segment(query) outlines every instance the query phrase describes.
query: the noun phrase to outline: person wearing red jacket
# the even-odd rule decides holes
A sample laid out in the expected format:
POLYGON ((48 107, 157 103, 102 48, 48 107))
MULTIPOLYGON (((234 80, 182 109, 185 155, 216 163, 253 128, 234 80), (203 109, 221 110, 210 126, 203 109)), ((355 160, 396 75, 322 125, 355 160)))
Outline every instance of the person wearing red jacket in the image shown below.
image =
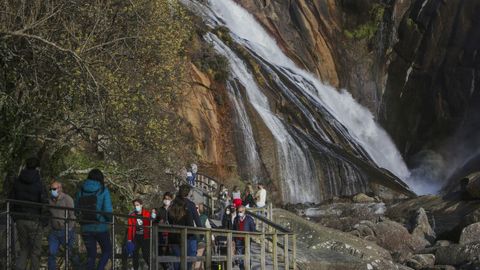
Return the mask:
POLYGON ((143 201, 140 199, 134 199, 133 202, 135 209, 132 213, 128 214, 133 217, 128 219, 128 234, 127 239, 129 243, 133 242, 134 246, 133 257, 133 266, 135 270, 139 269, 139 258, 140 248, 142 251, 142 256, 145 262, 149 265, 150 261, 150 234, 151 216, 151 212, 143 208, 143 201))

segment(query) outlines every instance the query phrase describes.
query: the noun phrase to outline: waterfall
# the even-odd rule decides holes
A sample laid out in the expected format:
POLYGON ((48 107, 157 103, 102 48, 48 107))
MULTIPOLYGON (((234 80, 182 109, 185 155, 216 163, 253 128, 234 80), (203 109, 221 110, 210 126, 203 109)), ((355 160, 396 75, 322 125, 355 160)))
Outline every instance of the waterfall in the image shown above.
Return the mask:
POLYGON ((390 171, 402 179, 407 179, 409 175, 408 169, 397 149, 388 135, 375 121, 371 112, 357 103, 351 95, 345 90, 339 92, 332 87, 322 83, 311 74, 298 67, 291 59, 287 57, 276 43, 249 12, 231 0, 209 0, 209 5, 215 16, 229 28, 237 42, 243 45, 282 70, 284 75, 290 78, 292 83, 297 84, 306 96, 313 99, 326 109, 340 122, 371 157, 377 165, 390 171))
POLYGON ((290 135, 282 121, 272 112, 267 98, 262 92, 256 83, 255 79, 245 64, 231 49, 215 36, 211 34, 207 34, 206 39, 214 44, 215 49, 229 60, 233 79, 238 80, 245 88, 248 100, 267 126, 275 139, 277 147, 277 151, 279 162, 279 171, 281 179, 283 200, 293 203, 318 202, 320 193, 317 178, 314 174, 315 170, 307 149, 296 142, 294 138, 290 135))
MULTIPOLYGON (((368 161, 373 161, 378 167, 387 169, 401 179, 408 181, 410 173, 399 152, 388 135, 376 122, 371 112, 357 103, 351 95, 345 90, 338 91, 332 87, 323 83, 310 73, 298 67, 279 47, 276 42, 246 10, 231 0, 208 0, 208 7, 194 0, 183 0, 204 17, 211 26, 226 26, 229 30, 234 42, 245 48, 261 65, 275 85, 275 89, 279 89, 307 120, 315 133, 310 135, 314 140, 334 145, 339 141, 331 140, 311 112, 311 107, 304 106, 305 101, 313 105, 316 112, 321 112, 323 119, 335 133, 340 135, 342 143, 346 143, 353 155, 362 157, 368 161)), ((216 50, 229 60, 233 79, 243 85, 249 102, 269 129, 276 141, 279 172, 281 178, 283 199, 288 202, 318 202, 320 194, 319 178, 323 177, 332 195, 349 194, 366 189, 366 181, 351 164, 343 163, 327 158, 326 162, 342 172, 336 174, 329 168, 324 171, 322 177, 316 172, 315 161, 308 147, 300 137, 294 135, 278 114, 272 112, 267 98, 257 84, 254 77, 245 64, 231 49, 213 34, 207 34, 206 39, 213 43, 216 50), (334 180, 343 183, 341 188, 334 180), (339 179, 339 174, 347 179, 339 179), (355 185, 360 186, 356 190, 355 185)), ((242 119, 245 115, 242 111, 240 98, 234 94, 233 99, 236 112, 242 119)), ((242 130, 245 143, 253 138, 247 124, 242 130)), ((250 164, 259 156, 257 152, 254 156, 247 154, 250 164)), ((251 144, 250 149, 256 149, 256 144, 251 144)))
POLYGON ((235 110, 235 126, 238 127, 241 133, 242 141, 241 146, 244 150, 240 152, 246 156, 241 160, 244 164, 243 169, 246 170, 245 174, 248 175, 249 180, 251 180, 255 183, 258 183, 260 174, 262 174, 261 169, 261 162, 255 141, 252 128, 251 123, 248 117, 247 112, 245 108, 243 99, 238 86, 235 81, 227 81, 227 86, 229 97, 233 105, 233 109, 235 110))

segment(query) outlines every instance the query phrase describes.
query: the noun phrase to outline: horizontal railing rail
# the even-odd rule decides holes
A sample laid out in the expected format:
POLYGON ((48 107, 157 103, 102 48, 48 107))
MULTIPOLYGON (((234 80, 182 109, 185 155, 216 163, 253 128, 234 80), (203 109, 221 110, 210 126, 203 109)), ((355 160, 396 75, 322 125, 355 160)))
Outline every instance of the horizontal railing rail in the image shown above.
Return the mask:
MULTIPOLYGON (((197 262, 202 262, 207 269, 212 269, 212 265, 220 263, 225 265, 225 269, 232 269, 232 262, 236 260, 244 260, 246 269, 250 269, 250 264, 254 261, 259 263, 262 270, 266 267, 265 254, 271 254, 273 269, 280 269, 295 269, 295 262, 288 258, 295 258, 295 249, 289 248, 290 240, 295 247, 295 234, 273 223, 267 219, 254 213, 248 213, 256 219, 266 223, 275 229, 269 232, 252 232, 236 231, 214 228, 189 227, 174 225, 153 223, 148 227, 151 232, 150 243, 150 269, 159 269, 161 263, 179 263, 182 269, 187 269, 188 263, 197 262), (180 256, 164 255, 158 257, 159 243, 159 233, 166 233, 180 236, 180 256), (193 235, 203 237, 205 244, 205 254, 201 256, 187 256, 187 239, 193 235), (233 245, 239 239, 244 239, 245 243, 251 243, 244 245, 244 254, 233 254, 233 245), (225 254, 213 250, 223 246, 225 254), (283 260, 283 267, 279 268, 279 255, 283 260), (252 245, 259 246, 255 252, 251 249, 252 245), (223 237, 223 244, 215 242, 223 237), (278 238, 284 238, 281 243, 278 238)), ((69 221, 82 222, 81 218, 69 218, 68 213, 77 213, 81 211, 93 212, 97 214, 111 217, 111 221, 97 221, 96 223, 109 225, 112 238, 113 251, 111 255, 113 269, 117 269, 119 265, 117 261, 121 259, 123 265, 127 259, 122 252, 122 245, 117 245, 124 237, 119 237, 118 232, 124 234, 127 228, 135 225, 129 225, 127 220, 135 217, 124 214, 65 207, 15 200, 7 200, 2 204, 6 210, 0 213, 7 217, 6 228, 6 268, 13 266, 13 258, 15 253, 11 246, 13 220, 24 218, 37 219, 47 218, 52 219, 52 217, 40 214, 36 215, 31 213, 25 214, 14 210, 16 205, 28 206, 44 210, 56 209, 65 211, 64 217, 54 217, 64 221, 65 226, 65 236, 68 240, 69 221)), ((69 269, 71 257, 68 249, 64 248, 64 269, 69 269)))

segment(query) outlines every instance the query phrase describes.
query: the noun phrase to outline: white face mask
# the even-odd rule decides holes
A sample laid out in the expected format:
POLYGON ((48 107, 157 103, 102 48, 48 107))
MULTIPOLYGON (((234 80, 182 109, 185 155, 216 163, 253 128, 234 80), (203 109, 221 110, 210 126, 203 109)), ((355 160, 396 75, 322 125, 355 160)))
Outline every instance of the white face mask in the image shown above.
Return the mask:
POLYGON ((137 211, 138 213, 142 211, 142 207, 140 204, 139 206, 135 206, 136 213, 137 211))
POLYGON ((228 211, 227 209, 226 214, 229 215, 230 213, 229 209, 228 211))
POLYGON ((242 216, 246 215, 242 212, 238 213, 239 218, 240 217, 244 217, 242 216))
POLYGON ((163 199, 163 204, 166 206, 170 206, 171 202, 171 200, 169 200, 165 199, 164 201, 163 199))
POLYGON ((156 218, 156 212, 152 212, 151 214, 151 218, 154 219, 156 218))

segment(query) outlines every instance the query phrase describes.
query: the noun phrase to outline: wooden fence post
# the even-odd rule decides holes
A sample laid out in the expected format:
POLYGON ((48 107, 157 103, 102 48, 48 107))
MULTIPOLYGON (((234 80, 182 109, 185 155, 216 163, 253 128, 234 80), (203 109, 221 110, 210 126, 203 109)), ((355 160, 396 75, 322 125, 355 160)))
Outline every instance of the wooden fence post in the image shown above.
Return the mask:
POLYGON ((266 246, 265 244, 266 238, 264 233, 262 233, 260 241, 261 248, 260 252, 261 252, 260 260, 261 270, 265 270, 266 268, 266 246))
POLYGON ((288 270, 289 270, 289 236, 290 236, 289 234, 285 234, 284 243, 284 261, 285 269, 288 270))
POLYGON ((158 225, 152 223, 151 229, 152 227, 150 238, 151 238, 150 257, 150 270, 157 270, 158 268, 158 225))
POLYGON ((244 242, 244 266, 245 270, 250 270, 251 262, 250 264, 251 259, 250 248, 250 236, 248 233, 245 237, 244 242))
POLYGON ((210 228, 205 234, 206 245, 205 256, 205 269, 212 269, 212 233, 210 228))
POLYGON ((227 265, 226 269, 228 270, 232 270, 232 265, 233 249, 232 232, 228 232, 227 237, 227 265))
POLYGON ((186 270, 188 269, 187 258, 187 242, 188 244, 187 237, 187 228, 183 228, 181 232, 181 241, 180 245, 181 253, 180 263, 180 267, 182 270, 186 270))
POLYGON ((296 234, 293 234, 292 239, 292 262, 293 270, 296 270, 297 269, 296 264, 296 251, 297 253, 296 248, 296 234))
POLYGON ((277 247, 278 237, 276 232, 275 232, 272 237, 272 250, 273 264, 273 268, 274 270, 278 270, 278 260, 277 247))

